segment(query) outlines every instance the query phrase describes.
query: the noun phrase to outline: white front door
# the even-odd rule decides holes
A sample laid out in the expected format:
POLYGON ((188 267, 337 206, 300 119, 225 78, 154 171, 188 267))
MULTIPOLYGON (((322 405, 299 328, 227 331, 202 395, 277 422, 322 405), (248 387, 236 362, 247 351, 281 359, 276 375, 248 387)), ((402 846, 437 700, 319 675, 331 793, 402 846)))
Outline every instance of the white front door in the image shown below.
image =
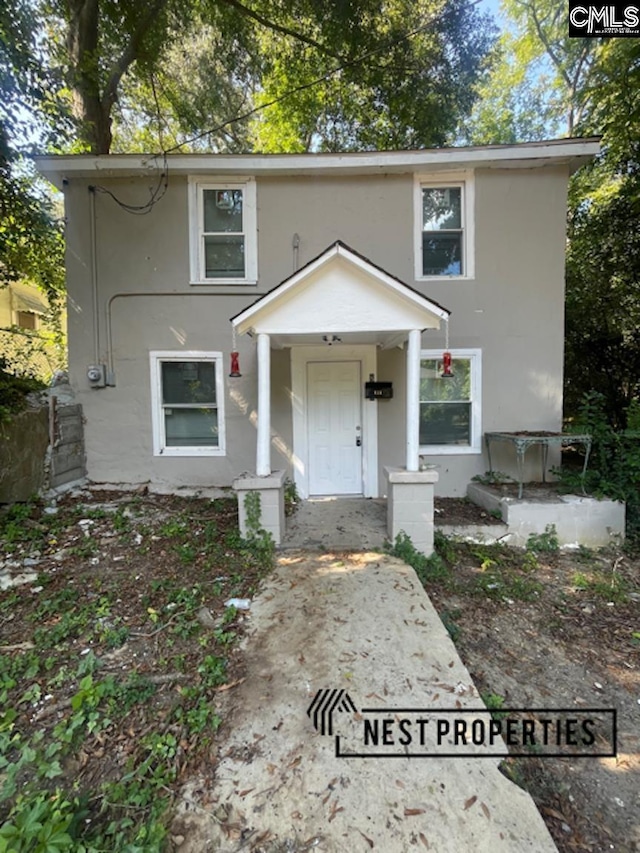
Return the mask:
POLYGON ((361 382, 359 361, 329 361, 325 362, 307 362, 307 401, 309 495, 362 494, 363 488, 362 457, 361 382))

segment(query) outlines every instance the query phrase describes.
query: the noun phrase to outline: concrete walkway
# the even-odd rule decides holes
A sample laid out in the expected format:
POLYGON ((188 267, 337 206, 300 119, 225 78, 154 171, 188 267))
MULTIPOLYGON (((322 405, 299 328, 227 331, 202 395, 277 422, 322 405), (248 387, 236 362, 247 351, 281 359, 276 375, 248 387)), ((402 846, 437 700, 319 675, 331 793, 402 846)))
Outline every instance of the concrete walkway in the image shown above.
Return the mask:
POLYGON ((303 549, 327 551, 332 549, 364 551, 382 548, 387 535, 386 526, 387 503, 385 499, 345 498, 314 498, 302 501, 292 516, 287 518, 285 534, 281 547, 285 549, 303 549))
POLYGON ((222 714, 227 722, 220 733, 221 758, 209 777, 187 791, 181 812, 171 829, 179 853, 211 851, 270 853, 313 851, 357 853, 431 850, 440 853, 551 853, 556 849, 531 798, 498 771, 499 759, 486 757, 448 758, 337 758, 334 734, 344 736, 346 745, 371 708, 477 709, 481 704, 469 675, 413 570, 398 560, 375 553, 339 554, 285 553, 250 609, 251 631, 245 643, 246 679, 224 694, 229 704, 222 714), (357 710, 333 714, 334 736, 319 733, 306 712, 317 690, 330 689, 345 689, 357 710))

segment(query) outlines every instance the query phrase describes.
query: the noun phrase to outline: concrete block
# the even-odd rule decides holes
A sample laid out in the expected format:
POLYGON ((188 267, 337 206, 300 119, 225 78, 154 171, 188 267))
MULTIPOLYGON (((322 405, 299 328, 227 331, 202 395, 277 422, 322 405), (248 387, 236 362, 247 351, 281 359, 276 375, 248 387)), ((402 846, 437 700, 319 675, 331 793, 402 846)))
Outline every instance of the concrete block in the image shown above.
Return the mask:
POLYGON ((247 515, 245 503, 245 499, 248 494, 254 492, 260 495, 261 526, 265 531, 271 534, 276 545, 280 544, 284 535, 285 527, 284 494, 285 471, 277 471, 265 477, 260 477, 254 474, 246 474, 234 480, 233 487, 237 494, 239 514, 239 525, 242 536, 246 538, 250 533, 247 523, 247 515))
POLYGON ((408 472, 404 469, 394 468, 385 468, 388 484, 387 495, 387 530, 390 540, 394 541, 399 533, 404 532, 411 540, 415 549, 429 556, 433 550, 434 485, 438 478, 437 472, 431 471, 408 472))

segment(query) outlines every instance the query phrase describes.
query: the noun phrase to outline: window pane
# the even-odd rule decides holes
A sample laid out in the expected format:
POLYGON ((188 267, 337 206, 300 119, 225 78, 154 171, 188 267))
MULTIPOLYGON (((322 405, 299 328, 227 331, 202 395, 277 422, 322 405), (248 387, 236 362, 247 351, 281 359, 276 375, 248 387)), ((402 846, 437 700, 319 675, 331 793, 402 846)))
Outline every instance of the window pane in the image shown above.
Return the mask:
POLYGON ((242 214, 243 200, 242 190, 203 190, 204 224, 204 232, 243 232, 243 218, 242 214))
POLYGON ((205 244, 205 278, 245 278, 245 263, 244 254, 245 246, 244 237, 207 236, 204 238, 205 244))
POLYGON ((440 359, 429 359, 421 361, 420 381, 420 401, 471 401, 471 360, 467 358, 453 358, 452 363, 453 376, 447 377, 442 377, 442 363, 440 359))
POLYGON ((213 362, 167 362, 161 363, 163 402, 167 404, 178 404, 201 403, 216 404, 215 366, 213 362))
POLYGON ((451 188, 423 188, 423 230, 428 231, 461 229, 461 188, 456 186, 451 188))
POLYGON ((466 403, 422 403, 420 409, 420 445, 471 445, 471 402, 466 403))
POLYGON ((462 275, 462 233, 448 233, 426 232, 422 235, 423 269, 423 275, 462 275))
POLYGON ((217 447, 219 443, 218 438, 218 414, 216 409, 180 409, 164 408, 166 442, 167 446, 190 447, 212 446, 217 447))

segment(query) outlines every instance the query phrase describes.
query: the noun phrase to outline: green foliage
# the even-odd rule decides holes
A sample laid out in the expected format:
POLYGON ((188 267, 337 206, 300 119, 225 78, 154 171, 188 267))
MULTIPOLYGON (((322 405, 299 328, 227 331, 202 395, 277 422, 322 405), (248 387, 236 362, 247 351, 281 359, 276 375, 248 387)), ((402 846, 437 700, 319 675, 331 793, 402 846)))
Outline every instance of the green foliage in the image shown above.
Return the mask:
POLYGON ((61 853, 79 850, 68 831, 74 817, 74 805, 57 790, 53 795, 41 791, 33 795, 19 795, 9 817, 0 828, 0 851, 8 853, 61 853))
POLYGON ((256 491, 249 491, 245 496, 244 501, 247 534, 246 545, 264 568, 268 568, 272 565, 275 546, 272 535, 261 527, 262 514, 260 493, 256 491))
POLYGON ((394 544, 388 548, 390 554, 402 560, 413 568, 422 584, 426 584, 432 581, 440 581, 447 580, 450 576, 450 570, 442 558, 435 552, 428 557, 416 549, 408 535, 402 531, 396 536, 394 544))
POLYGON ((284 485, 284 494, 285 514, 287 517, 293 515, 299 505, 300 497, 295 482, 287 478, 284 485))
POLYGON ((460 611, 452 611, 444 610, 439 613, 440 618, 452 641, 456 643, 460 636, 461 630, 455 620, 460 615, 460 611))
POLYGON ((533 533, 529 535, 526 545, 526 550, 532 552, 550 554, 557 553, 559 549, 559 542, 556 528, 554 524, 547 524, 545 528, 544 532, 540 534, 533 533))
POLYGON ((606 572, 601 569, 594 569, 590 572, 576 571, 572 578, 574 588, 589 595, 600 598, 608 602, 625 603, 629 602, 629 585, 627 581, 616 569, 615 565, 610 571, 606 572))
POLYGON ((532 575, 539 566, 533 552, 522 552, 500 544, 482 545, 470 544, 467 551, 477 562, 478 567, 470 590, 472 594, 482 595, 497 601, 512 602, 516 600, 529 601, 537 597, 542 589, 542 585, 532 575))
POLYGON ((492 712, 491 716, 497 721, 506 717, 506 714, 501 712, 501 710, 504 706, 505 698, 500 694, 492 692, 482 692, 481 697, 488 710, 492 712))
POLYGON ((288 4, 289 23, 297 22, 326 49, 312 51, 307 44, 266 29, 259 35, 262 60, 261 77, 256 103, 265 105, 297 87, 299 91, 259 114, 251 127, 255 150, 282 151, 328 150, 333 151, 403 149, 438 146, 453 138, 460 118, 468 112, 474 100, 473 84, 495 33, 490 20, 467 1, 439 7, 430 0, 396 0, 383 4, 375 0, 363 0, 350 4, 321 4, 301 2, 288 4), (331 72, 342 66, 338 75, 331 72))
MULTIPOLYGON (((584 483, 586 491, 600 497, 605 497, 626 502, 627 547, 636 548, 640 546, 640 491, 637 486, 640 481, 640 431, 614 429, 610 423, 607 399, 601 394, 592 391, 584 396, 582 405, 574 424, 575 428, 592 436, 592 447, 584 483)), ((562 488, 576 490, 583 486, 581 468, 564 466, 557 472, 562 488)))
MULTIPOLYGON (((26 395, 32 392, 40 390, 45 387, 40 380, 26 376, 15 375, 8 364, 5 358, 0 357, 0 422, 7 419, 13 414, 23 409, 26 405, 26 395)), ((0 255, 0 272, 2 268, 2 261, 0 255)))
POLYGON ((229 537, 223 531, 230 518, 228 502, 215 505, 222 518, 211 518, 211 505, 204 501, 168 519, 152 511, 146 520, 149 539, 162 549, 164 575, 153 580, 142 573, 135 578, 141 597, 131 596, 124 607, 119 572, 94 573, 75 558, 88 539, 99 542, 104 531, 115 553, 126 546, 126 536, 142 529, 133 501, 111 508, 60 503, 56 516, 44 514, 38 501, 13 506, 0 517, 1 550, 19 549, 21 555, 37 547, 42 553, 73 542, 78 550, 52 570, 44 567, 36 582, 41 589, 8 590, 0 594, 0 613, 16 627, 18 612, 27 638, 35 646, 0 654, 0 852, 100 853, 109 850, 160 853, 165 847, 171 801, 193 754, 202 761, 221 723, 216 690, 228 680, 226 657, 238 637, 236 608, 228 606, 214 629, 203 629, 196 614, 210 594, 221 601, 234 587, 243 598, 250 591, 244 569, 255 566, 256 556, 234 530, 229 537), (181 563, 173 547, 196 542, 198 553, 217 561, 201 570, 181 563), (108 652, 131 637, 147 640, 145 654, 127 648, 115 668, 108 652), (92 754, 110 744, 121 744, 100 779, 99 760, 92 754), (79 535, 78 520, 91 519, 93 537, 79 535), (157 543, 160 526, 167 535, 157 543), (60 574, 69 568, 65 584, 60 574), (206 513, 200 522, 196 509, 206 513), (165 680, 176 688, 164 689, 165 680), (157 672, 148 671, 151 660, 157 672))
POLYGON ((501 485, 514 482, 513 477, 502 472, 493 470, 495 471, 487 471, 483 474, 474 475, 472 478, 473 481, 478 482, 484 485, 501 485))

